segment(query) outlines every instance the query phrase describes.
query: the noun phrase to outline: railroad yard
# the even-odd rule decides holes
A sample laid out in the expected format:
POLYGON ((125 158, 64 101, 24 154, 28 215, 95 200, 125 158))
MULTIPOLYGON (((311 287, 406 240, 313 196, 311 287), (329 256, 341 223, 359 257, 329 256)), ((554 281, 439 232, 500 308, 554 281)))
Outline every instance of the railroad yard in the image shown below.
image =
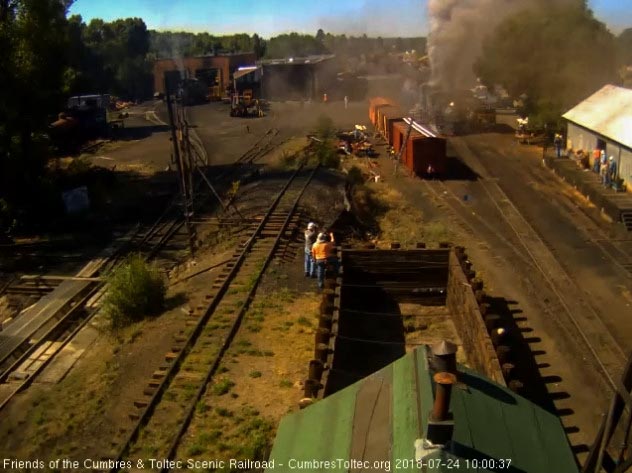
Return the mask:
MULTIPOLYGON (((53 48, 69 46, 54 89, 38 93, 49 101, 37 120, 0 122, 0 454, 2 471, 223 472, 509 471, 515 473, 624 473, 632 469, 629 446, 632 421, 632 198, 629 193, 632 165, 629 130, 632 91, 623 46, 606 56, 603 76, 578 79, 577 89, 507 77, 529 69, 506 55, 504 38, 545 24, 568 9, 570 19, 599 38, 592 57, 615 40, 584 2, 562 2, 550 13, 533 1, 531 16, 495 0, 479 7, 429 0, 429 38, 348 37, 319 31, 315 37, 295 33, 269 38, 148 30, 142 18, 84 22, 80 15, 68 16, 73 2, 45 1, 52 11, 38 12, 25 1, 0 5, 0 41, 25 47, 31 31, 17 19, 57 16, 65 36, 53 48), (486 37, 474 30, 495 13, 499 13, 486 37)), ((23 69, 13 83, 27 82, 30 74, 17 55, 10 60, 23 69)), ((615 41, 631 41, 631 28, 615 41)), ((568 66, 560 74, 583 70, 568 66)))
MULTIPOLYGON (((311 166, 285 170, 278 167, 280 156, 305 147, 315 114, 332 114, 337 128, 344 129, 356 123, 366 123, 366 103, 355 103, 346 111, 338 104, 307 111, 287 103, 256 125, 244 120, 220 122, 221 145, 217 145, 210 130, 222 106, 210 104, 190 110, 210 159, 220 167, 245 158, 262 169, 258 178, 240 188, 233 203, 243 219, 229 209, 226 216, 197 215, 200 244, 194 258, 188 257, 182 225, 167 242, 145 235, 147 247, 160 244, 155 256, 169 277, 167 312, 112 334, 98 312, 85 324, 70 323, 73 333, 52 355, 56 342, 32 352, 29 364, 51 361, 29 379, 15 363, 3 363, 2 410, 3 454, 27 458, 219 458, 256 457, 268 447, 280 417, 298 408, 318 326, 319 297, 313 280, 303 277, 301 230, 309 219, 332 225, 344 207, 345 174, 311 166), (31 386, 13 395, 25 378, 31 386)), ((407 212, 408 222, 386 212, 381 235, 372 243, 387 248, 395 240, 408 247, 420 241, 433 248, 444 241, 465 247, 495 311, 511 320, 521 337, 523 394, 542 406, 556 409, 580 458, 592 440, 608 402, 609 387, 623 367, 623 343, 632 327, 624 316, 630 303, 629 283, 610 285, 602 273, 622 274, 621 255, 628 255, 630 240, 618 234, 586 200, 542 166, 538 148, 518 146, 501 134, 484 134, 450 139, 448 153, 478 173, 477 179, 420 180, 396 169, 383 150, 370 168, 379 170, 381 181, 368 186, 396 212, 407 212), (584 251, 586 258, 571 258, 568 252, 584 251)), ((440 321, 451 313, 431 310, 423 327, 406 337, 410 344, 454 338, 455 331, 440 321)), ((84 272, 88 280, 65 281, 79 296, 59 294, 62 301, 81 298, 81 305, 101 287, 88 279, 98 271, 84 272)), ((141 140, 109 151, 107 157, 118 161, 146 144, 141 140)), ((367 159, 347 158, 342 166, 367 167, 367 159)), ((148 126, 162 114, 159 105, 148 126)), ((377 137, 376 150, 386 146, 377 137)))

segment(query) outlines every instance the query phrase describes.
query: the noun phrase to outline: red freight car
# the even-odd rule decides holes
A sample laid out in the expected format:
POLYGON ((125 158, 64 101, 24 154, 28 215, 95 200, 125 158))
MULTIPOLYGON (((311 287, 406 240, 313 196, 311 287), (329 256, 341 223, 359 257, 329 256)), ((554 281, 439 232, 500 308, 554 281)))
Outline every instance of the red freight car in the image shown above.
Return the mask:
POLYGON ((384 119, 383 119, 385 111, 395 107, 391 104, 382 104, 384 105, 380 105, 376 106, 376 121, 375 125, 378 131, 382 134, 383 134, 384 123, 384 119))
POLYGON ((382 133, 389 145, 393 145, 393 126, 395 123, 402 122, 404 117, 404 112, 400 109, 396 107, 392 107, 388 108, 384 107, 381 114, 382 118, 382 133))
POLYGON ((377 120, 377 109, 382 106, 388 105, 392 105, 391 101, 385 98, 381 97, 370 98, 369 105, 369 117, 372 124, 376 126, 377 120))
POLYGON ((402 121, 393 123, 393 141, 392 145, 396 153, 399 153, 400 150, 409 125, 402 121))
POLYGON ((447 170, 446 149, 446 139, 438 137, 426 136, 420 133, 416 133, 413 137, 411 133, 407 146, 406 155, 407 153, 407 167, 413 171, 417 176, 425 176, 427 171, 430 164, 434 171, 434 175, 445 175, 447 170))

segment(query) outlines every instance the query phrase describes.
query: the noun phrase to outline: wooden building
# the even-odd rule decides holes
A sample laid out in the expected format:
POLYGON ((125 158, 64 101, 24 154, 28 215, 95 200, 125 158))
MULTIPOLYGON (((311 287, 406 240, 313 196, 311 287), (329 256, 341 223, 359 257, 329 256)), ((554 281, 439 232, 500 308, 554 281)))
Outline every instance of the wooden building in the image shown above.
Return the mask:
POLYGON ((165 74, 175 80, 182 78, 198 79, 209 87, 218 87, 221 97, 232 82, 232 74, 241 67, 254 65, 256 58, 255 53, 236 53, 234 54, 224 54, 178 58, 171 58, 157 59, 154 63, 153 71, 154 79, 154 93, 165 94, 165 74))

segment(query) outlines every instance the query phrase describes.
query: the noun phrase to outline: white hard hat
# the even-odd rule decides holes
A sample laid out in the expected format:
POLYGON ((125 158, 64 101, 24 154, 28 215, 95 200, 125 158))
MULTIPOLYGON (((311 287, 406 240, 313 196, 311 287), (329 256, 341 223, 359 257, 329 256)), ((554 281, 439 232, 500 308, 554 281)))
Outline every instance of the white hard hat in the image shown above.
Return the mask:
POLYGON ((615 160, 614 159, 613 156, 610 156, 609 159, 611 161, 615 160))
POLYGON ((311 230, 312 229, 318 228, 317 227, 317 226, 314 222, 310 222, 307 227, 307 228, 311 230))
POLYGON ((319 233, 317 239, 320 242, 325 242, 327 239, 327 237, 325 233, 319 233))

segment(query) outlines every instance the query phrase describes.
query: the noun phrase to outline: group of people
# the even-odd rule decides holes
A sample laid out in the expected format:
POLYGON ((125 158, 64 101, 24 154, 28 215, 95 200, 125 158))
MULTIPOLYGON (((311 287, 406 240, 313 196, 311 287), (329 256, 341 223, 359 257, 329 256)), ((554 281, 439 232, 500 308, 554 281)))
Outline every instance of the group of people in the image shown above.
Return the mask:
POLYGON ((617 178, 617 164, 613 156, 606 158, 605 150, 595 149, 593 152, 593 171, 599 174, 604 187, 610 187, 617 178))
MULTIPOLYGON (((348 107, 348 103, 349 101, 348 96, 345 95, 343 100, 344 102, 344 108, 347 109, 348 107)), ((329 102, 328 94, 327 93, 323 93, 323 103, 326 104, 329 102)))
POLYGON ((304 263, 305 277, 317 278, 319 289, 323 289, 327 266, 337 267, 337 261, 334 234, 325 230, 319 232, 318 227, 314 222, 310 222, 307 227, 304 234, 305 238, 305 254, 304 263))

